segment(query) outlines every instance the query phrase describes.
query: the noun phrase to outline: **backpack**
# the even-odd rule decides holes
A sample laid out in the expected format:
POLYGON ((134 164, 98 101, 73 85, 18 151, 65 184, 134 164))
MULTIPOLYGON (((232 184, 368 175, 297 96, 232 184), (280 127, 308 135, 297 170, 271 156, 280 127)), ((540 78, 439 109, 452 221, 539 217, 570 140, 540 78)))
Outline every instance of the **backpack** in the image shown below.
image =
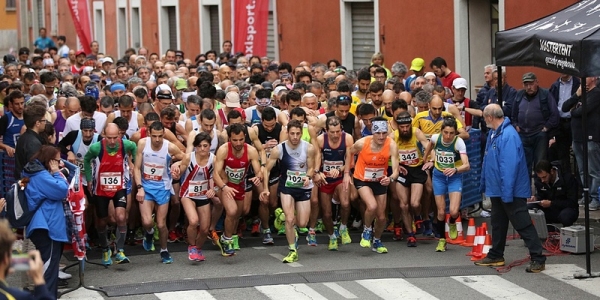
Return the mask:
POLYGON ((36 211, 40 208, 44 201, 40 202, 34 210, 30 210, 27 201, 25 194, 25 188, 21 188, 21 181, 17 181, 19 182, 14 183, 6 194, 5 196, 6 202, 6 216, 12 228, 22 228, 29 225, 36 211))

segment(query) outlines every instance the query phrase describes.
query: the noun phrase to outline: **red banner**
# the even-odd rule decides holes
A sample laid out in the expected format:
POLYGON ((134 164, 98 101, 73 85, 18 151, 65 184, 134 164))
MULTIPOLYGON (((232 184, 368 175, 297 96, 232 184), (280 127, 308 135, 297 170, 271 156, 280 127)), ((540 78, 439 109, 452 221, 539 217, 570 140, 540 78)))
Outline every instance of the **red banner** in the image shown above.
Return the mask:
POLYGON ((74 26, 76 30, 82 48, 86 54, 91 54, 91 49, 90 44, 92 40, 90 21, 88 5, 87 0, 68 0, 69 8, 73 21, 74 26))
POLYGON ((248 56, 256 55, 259 56, 266 56, 267 40, 268 10, 269 0, 237 0, 232 2, 234 3, 234 34, 233 45, 235 53, 241 52, 248 56))

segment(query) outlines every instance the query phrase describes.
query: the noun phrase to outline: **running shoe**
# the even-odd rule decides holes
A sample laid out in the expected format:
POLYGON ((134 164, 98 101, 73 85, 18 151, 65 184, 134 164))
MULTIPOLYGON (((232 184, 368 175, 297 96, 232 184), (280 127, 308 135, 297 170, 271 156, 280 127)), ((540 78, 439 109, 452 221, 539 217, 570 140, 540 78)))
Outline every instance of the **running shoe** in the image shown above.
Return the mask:
POLYGON ((127 237, 126 244, 132 246, 136 245, 135 234, 136 233, 132 230, 129 230, 127 233, 127 237))
POLYGON ((284 214, 282 209, 281 208, 277 208, 274 212, 275 219, 274 220, 274 226, 277 231, 285 230, 285 214, 284 214))
POLYGON ((416 228, 414 232, 418 234, 422 234, 424 233, 424 229, 423 222, 422 220, 416 220, 414 223, 416 228))
POLYGON ((270 229, 263 229, 263 244, 268 245, 273 245, 274 243, 274 241, 271 235, 271 233, 270 229))
POLYGON ((220 243, 223 246, 222 251, 222 255, 225 256, 230 256, 235 255, 235 250, 233 246, 233 240, 231 239, 224 239, 222 235, 220 243))
POLYGON ((368 248, 371 246, 372 232, 371 230, 367 230, 365 229, 362 234, 361 237, 360 246, 364 248, 368 248))
POLYGON ((162 263, 165 264, 171 264, 173 262, 173 258, 171 256, 168 251, 161 251, 160 255, 162 260, 162 263))
POLYGON ((299 234, 303 236, 306 236, 307 235, 309 231, 308 228, 304 227, 303 228, 299 228, 297 229, 298 233, 299 234))
POLYGON ((394 226, 393 231, 394 233, 393 240, 400 241, 402 240, 402 228, 399 226, 394 226))
POLYGON ((341 235, 342 244, 345 245, 349 244, 353 241, 352 240, 349 234, 348 229, 347 227, 343 229, 338 233, 341 235))
POLYGON ((107 266, 108 266, 112 265, 112 261, 111 256, 112 256, 112 252, 109 247, 105 249, 103 249, 102 258, 102 265, 107 266))
POLYGON ((544 270, 545 270, 545 262, 531 261, 528 267, 526 268, 526 272, 531 273, 538 273, 544 270))
POLYGON ((240 250, 239 241, 239 236, 237 235, 233 235, 232 237, 233 245, 233 249, 236 250, 240 250))
POLYGON ((154 243, 154 236, 155 235, 146 233, 145 239, 143 241, 143 246, 146 251, 153 251, 155 250, 154 243))
POLYGON ((453 240, 458 238, 457 224, 455 223, 449 223, 449 238, 453 240))
POLYGON ((423 223, 424 230, 423 231, 423 235, 429 237, 434 237, 433 228, 431 220, 424 220, 423 223))
POLYGON ((415 235, 412 235, 407 238, 407 246, 410 247, 415 247, 417 246, 417 242, 415 237, 413 236, 415 235))
POLYGON ((298 256, 297 251, 293 250, 290 250, 288 254, 285 258, 283 258, 282 262, 285 263, 292 263, 298 261, 298 256))
POLYGON ((175 230, 170 230, 168 234, 168 241, 169 243, 173 243, 177 242, 179 238, 175 230))
POLYGON ((383 244, 380 239, 374 239, 373 242, 372 247, 372 251, 379 253, 379 254, 388 253, 388 251, 386 247, 383 244))
POLYGON ((135 231, 135 240, 137 241, 141 241, 143 240, 145 235, 144 232, 143 228, 141 227, 139 228, 135 231))
POLYGON ((259 236, 261 231, 260 228, 260 221, 256 220, 252 223, 251 235, 254 236, 259 236))
POLYGON ((505 265, 505 261, 504 258, 496 258, 486 257, 482 259, 475 261, 474 264, 478 266, 498 267, 504 266, 505 265))
POLYGON ((352 229, 355 230, 359 230, 362 226, 362 220, 353 220, 352 225, 352 229))
POLYGON ((197 256, 196 261, 205 261, 206 258, 205 257, 202 252, 202 249, 197 249, 197 256))
POLYGON ((285 227, 281 227, 283 228, 279 229, 277 234, 281 236, 281 235, 285 235, 285 231, 286 231, 285 227))
POLYGON ((317 222, 316 226, 315 227, 315 231, 321 233, 323 233, 325 231, 325 227, 323 222, 322 219, 318 219, 317 222))
POLYGON ((61 270, 59 270, 59 276, 58 274, 59 279, 63 280, 67 280, 73 277, 71 276, 73 275, 64 272, 61 270))
POLYGON ((191 261, 196 261, 198 258, 198 251, 196 246, 193 246, 189 245, 188 248, 188 259, 191 261))
POLYGON ((341 238, 341 237, 338 227, 334 225, 334 234, 338 240, 339 239, 341 238))
POLYGON ((115 256, 115 260, 117 264, 125 263, 129 263, 130 261, 128 257, 124 254, 124 250, 123 249, 119 249, 115 256))
POLYGON ((386 228, 385 231, 390 232, 394 232, 394 228, 395 226, 394 222, 390 222, 386 228))
POLYGON ((309 246, 313 246, 315 247, 317 246, 316 235, 315 231, 309 231, 309 232, 306 238, 307 241, 309 246))
POLYGON ((444 238, 440 238, 438 244, 436 248, 436 252, 445 252, 447 248, 446 241, 446 239, 444 238))
POLYGON ((338 242, 337 238, 333 238, 332 240, 330 237, 328 248, 329 251, 337 251, 338 249, 338 242))

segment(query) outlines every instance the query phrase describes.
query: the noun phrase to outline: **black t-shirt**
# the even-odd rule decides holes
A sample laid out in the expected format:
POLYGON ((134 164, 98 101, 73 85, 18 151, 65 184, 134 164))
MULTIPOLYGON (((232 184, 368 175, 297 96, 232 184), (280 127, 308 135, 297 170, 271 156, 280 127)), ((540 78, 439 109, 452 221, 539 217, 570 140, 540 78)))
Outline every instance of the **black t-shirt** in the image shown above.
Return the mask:
MULTIPOLYGON (((352 113, 348 113, 348 114, 345 120, 341 120, 341 123, 343 131, 351 135, 353 135, 354 128, 355 122, 355 117, 352 113)), ((332 116, 335 116, 335 111, 330 111, 332 112, 328 112, 324 115, 328 118, 332 116)))

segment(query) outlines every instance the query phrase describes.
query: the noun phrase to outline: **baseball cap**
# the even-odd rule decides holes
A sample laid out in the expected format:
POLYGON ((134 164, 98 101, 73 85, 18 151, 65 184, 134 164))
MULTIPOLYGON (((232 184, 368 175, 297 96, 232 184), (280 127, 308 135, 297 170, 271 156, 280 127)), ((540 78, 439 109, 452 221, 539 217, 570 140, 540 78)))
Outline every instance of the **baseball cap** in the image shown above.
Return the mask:
POLYGON ((264 89, 273 91, 273 87, 272 83, 268 81, 264 81, 261 85, 264 89))
POLYGON ((425 64, 425 61, 421 58, 414 58, 411 63, 411 67, 410 70, 415 71, 421 71, 425 64))
POLYGON ((240 97, 238 93, 236 92, 228 92, 225 97, 225 103, 227 107, 233 108, 237 108, 241 107, 240 102, 240 97))
POLYGON ((208 72, 208 68, 205 66, 198 66, 196 69, 196 73, 204 72, 208 72))
POLYGON ((463 89, 468 89, 468 87, 467 80, 463 78, 457 78, 453 80, 452 86, 456 89, 460 89, 465 88, 463 89))
POLYGON ((175 51, 175 56, 179 56, 184 57, 184 52, 180 50, 176 50, 178 51, 175 51))
POLYGON ((11 54, 6 54, 8 55, 5 55, 3 59, 5 63, 12 63, 16 62, 16 60, 15 56, 11 54))
POLYGON ((276 95, 280 93, 282 91, 283 91, 288 89, 284 86, 277 86, 274 91, 274 95, 276 95))
POLYGON ((45 66, 54 65, 54 60, 51 58, 45 58, 47 59, 43 59, 43 65, 45 66))
POLYGON ((29 53, 29 49, 25 48, 20 48, 19 51, 19 55, 21 55, 25 54, 29 55, 30 51, 29 53))
POLYGON ((76 52, 76 56, 82 55, 86 55, 85 51, 83 50, 79 50, 76 52))
POLYGON ((113 64, 113 62, 112 58, 108 57, 106 57, 100 60, 102 64, 107 63, 109 63, 113 64))
POLYGON ((522 78, 522 82, 531 82, 537 80, 537 79, 536 75, 532 72, 527 72, 529 73, 525 73, 522 78))
POLYGON ((175 87, 176 90, 183 90, 188 88, 188 85, 187 80, 184 79, 184 78, 180 78, 176 80, 175 87))
POLYGON ((161 91, 163 90, 167 90, 171 93, 173 100, 174 98, 171 88, 166 84, 159 84, 155 89, 155 94, 157 94, 161 91))
POLYGON ((95 74, 90 74, 89 77, 91 81, 97 82, 97 83, 101 81, 101 80, 100 76, 99 76, 95 74))

